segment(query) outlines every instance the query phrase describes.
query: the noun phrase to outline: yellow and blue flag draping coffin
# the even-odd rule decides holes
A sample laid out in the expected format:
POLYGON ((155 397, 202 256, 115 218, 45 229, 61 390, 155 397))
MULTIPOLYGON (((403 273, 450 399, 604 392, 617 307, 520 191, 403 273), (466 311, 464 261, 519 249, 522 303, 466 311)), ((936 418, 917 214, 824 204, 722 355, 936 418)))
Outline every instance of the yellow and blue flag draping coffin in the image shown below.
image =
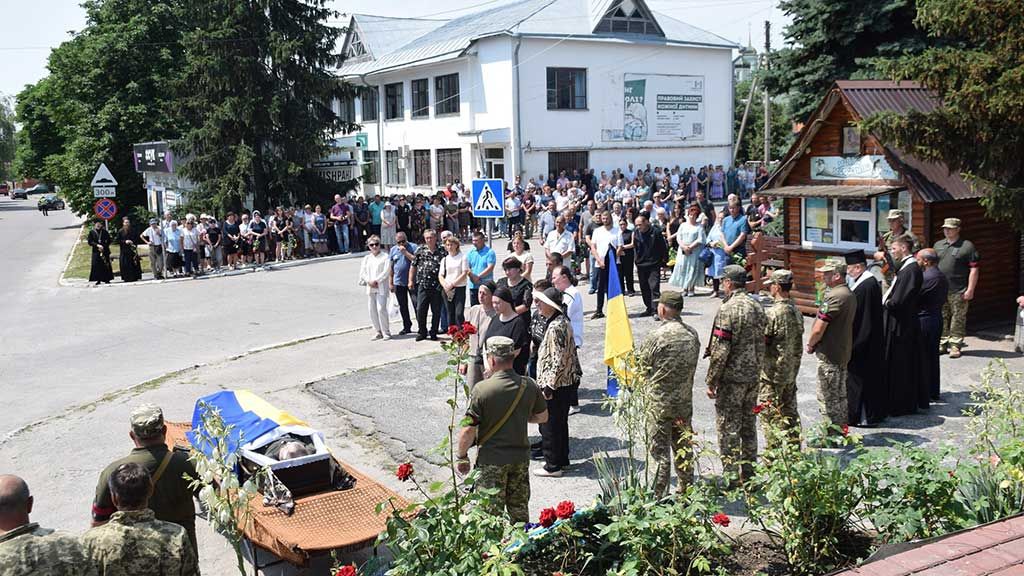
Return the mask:
POLYGON ((196 403, 192 419, 192 430, 186 434, 192 446, 210 456, 211 449, 198 438, 195 431, 202 426, 203 408, 204 404, 218 410, 225 425, 232 427, 227 440, 228 453, 236 452, 241 445, 262 437, 280 427, 291 426, 307 427, 307 423, 285 411, 278 409, 250 391, 245 390, 219 392, 200 398, 196 403))

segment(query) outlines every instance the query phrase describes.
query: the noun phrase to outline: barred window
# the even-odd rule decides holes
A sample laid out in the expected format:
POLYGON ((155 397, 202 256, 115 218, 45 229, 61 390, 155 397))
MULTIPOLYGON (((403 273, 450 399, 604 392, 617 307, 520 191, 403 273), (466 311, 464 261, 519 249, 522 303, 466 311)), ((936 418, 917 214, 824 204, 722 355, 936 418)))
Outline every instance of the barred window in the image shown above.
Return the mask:
POLYGON ((397 150, 386 150, 387 185, 396 186, 404 186, 406 182, 406 170, 401 166, 400 157, 400 152, 397 150))
POLYGON ((437 164, 438 186, 443 186, 447 184, 453 183, 457 180, 461 180, 462 176, 461 157, 462 150, 458 148, 454 149, 439 149, 436 151, 437 157, 437 164))
POLYGON ((431 150, 413 150, 414 186, 431 186, 431 150))

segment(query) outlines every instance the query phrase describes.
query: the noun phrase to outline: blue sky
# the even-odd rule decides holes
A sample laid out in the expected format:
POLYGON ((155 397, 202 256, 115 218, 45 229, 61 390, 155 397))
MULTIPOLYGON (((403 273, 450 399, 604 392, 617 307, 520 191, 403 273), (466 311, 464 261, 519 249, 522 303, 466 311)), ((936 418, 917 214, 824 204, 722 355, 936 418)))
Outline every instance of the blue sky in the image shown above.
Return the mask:
MULTIPOLYGON (((76 0, 0 0, 0 74, 0 97, 16 95, 22 88, 46 75, 46 63, 50 50, 68 38, 68 32, 82 29, 85 24, 84 12, 76 0)), ((773 47, 782 46, 782 31, 787 19, 774 5, 777 0, 647 0, 650 7, 734 41, 746 44, 749 30, 753 36, 755 47, 763 45, 763 22, 767 19, 773 22, 773 47)), ((462 15, 476 7, 487 7, 501 4, 507 0, 448 0, 429 9, 422 0, 335 0, 335 8, 342 12, 375 14, 387 16, 450 18, 462 15)))

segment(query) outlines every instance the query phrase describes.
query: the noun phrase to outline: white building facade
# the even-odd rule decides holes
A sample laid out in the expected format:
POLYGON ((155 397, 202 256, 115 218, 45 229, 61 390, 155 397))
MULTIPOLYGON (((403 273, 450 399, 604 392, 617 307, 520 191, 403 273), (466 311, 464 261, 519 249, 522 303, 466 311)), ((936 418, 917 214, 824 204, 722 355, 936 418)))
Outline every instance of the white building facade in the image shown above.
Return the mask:
POLYGON ((647 166, 685 167, 729 163, 732 156, 733 89, 732 54, 735 44, 649 9, 642 0, 526 0, 447 21, 352 16, 343 48, 346 59, 338 75, 359 89, 360 97, 337 105, 340 112, 362 126, 359 132, 339 138, 340 155, 358 163, 364 194, 432 193, 457 180, 466 182, 478 176, 526 180, 565 170, 592 168, 598 172, 647 166))

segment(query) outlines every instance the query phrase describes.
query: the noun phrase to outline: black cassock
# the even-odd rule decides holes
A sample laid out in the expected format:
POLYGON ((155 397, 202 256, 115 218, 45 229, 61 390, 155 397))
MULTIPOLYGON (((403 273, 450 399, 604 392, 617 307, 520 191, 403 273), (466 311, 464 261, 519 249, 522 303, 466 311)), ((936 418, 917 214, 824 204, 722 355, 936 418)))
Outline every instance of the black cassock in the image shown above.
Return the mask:
POLYGON ((123 282, 132 282, 141 279, 142 274, 136 245, 134 235, 130 229, 121 229, 118 233, 117 241, 120 248, 119 264, 121 277, 123 282))
POLYGON ((91 270, 89 280, 91 282, 105 282, 109 283, 114 277, 111 266, 110 257, 110 249, 111 237, 109 233, 106 229, 94 229, 89 232, 88 239, 88 243, 92 248, 91 270))
POLYGON ((848 364, 847 395, 849 409, 848 420, 851 424, 864 423, 875 424, 886 417, 886 408, 889 402, 889 394, 882 372, 883 323, 882 318, 882 292, 879 283, 871 273, 865 271, 854 285, 853 292, 857 301, 856 313, 853 322, 853 344, 851 357, 848 364))
POLYGON ((919 296, 923 280, 922 272, 912 257, 908 257, 901 264, 893 284, 883 304, 884 332, 884 360, 885 382, 889 391, 890 403, 887 411, 888 415, 897 416, 915 413, 920 406, 920 389, 925 385, 920 372, 920 329, 918 320, 919 296))

